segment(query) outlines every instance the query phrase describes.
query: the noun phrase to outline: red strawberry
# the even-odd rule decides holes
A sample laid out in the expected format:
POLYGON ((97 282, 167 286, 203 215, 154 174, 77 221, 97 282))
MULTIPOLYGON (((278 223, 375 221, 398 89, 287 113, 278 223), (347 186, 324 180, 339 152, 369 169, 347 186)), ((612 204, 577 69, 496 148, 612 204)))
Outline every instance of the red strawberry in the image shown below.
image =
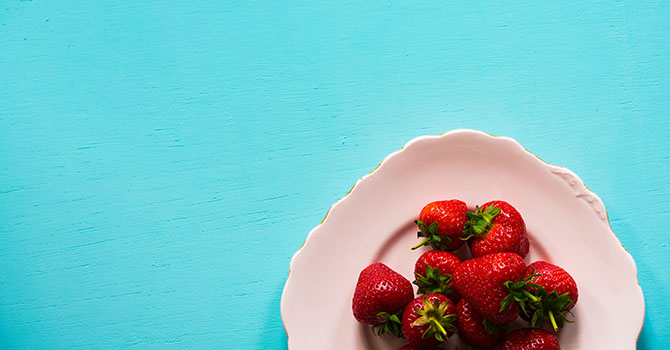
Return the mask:
POLYGON ((467 344, 473 347, 485 349, 490 349, 501 343, 504 335, 504 330, 496 325, 482 318, 472 307, 466 299, 461 299, 456 308, 458 317, 457 321, 458 325, 459 335, 467 344))
POLYGON ((447 250, 455 250, 459 248, 463 245, 465 237, 463 230, 467 221, 467 207, 465 203, 459 200, 453 200, 437 201, 429 203, 422 209, 416 222, 420 230, 418 237, 426 237, 422 242, 412 248, 415 249, 424 245, 429 245, 436 249, 447 250))
POLYGON ((490 253, 509 252, 515 253, 523 257, 527 256, 529 249, 529 243, 526 231, 525 223, 520 214, 513 206, 506 202, 497 200, 486 203, 477 209, 475 213, 468 212, 469 223, 466 228, 467 238, 473 238, 470 242, 470 247, 473 257, 479 257, 490 253))
POLYGON ((453 324, 457 317, 454 303, 446 297, 440 294, 434 293, 417 297, 408 304, 405 308, 402 317, 402 332, 404 336, 411 345, 417 347, 433 346, 445 341, 457 330, 454 324, 453 324))
POLYGON ((378 336, 387 333, 402 337, 400 317, 404 308, 414 297, 413 289, 411 283, 401 275, 382 263, 377 262, 368 266, 360 273, 352 301, 352 309, 355 318, 362 324, 373 325, 373 332, 376 328, 378 336))
POLYGON ((537 301, 537 298, 523 288, 529 281, 522 280, 526 268, 524 260, 519 255, 512 253, 493 253, 474 259, 463 261, 455 271, 453 277, 453 286, 472 306, 476 311, 486 319, 497 324, 503 324, 512 322, 517 318, 520 307, 524 309, 528 300, 537 301))
POLYGON ((460 299, 460 295, 452 288, 452 274, 461 262, 457 256, 449 252, 438 250, 431 250, 422 254, 416 262, 414 272, 416 280, 412 282, 418 286, 418 294, 440 293, 446 296, 451 300, 456 302, 460 299))
POLYGON ((549 319, 555 331, 565 323, 563 322, 571 322, 566 319, 565 314, 574 307, 578 299, 578 291, 576 283, 570 274, 560 267, 544 261, 536 261, 526 268, 525 278, 532 277, 529 282, 532 283, 524 288, 539 297, 541 301, 537 303, 531 303, 530 314, 531 313, 530 321, 532 326, 549 319), (533 286, 538 285, 540 288, 533 286))
POLYGON ((549 331, 542 329, 533 329, 529 328, 527 329, 523 329, 512 331, 506 336, 503 344, 500 350, 559 350, 560 348, 557 337, 549 331))

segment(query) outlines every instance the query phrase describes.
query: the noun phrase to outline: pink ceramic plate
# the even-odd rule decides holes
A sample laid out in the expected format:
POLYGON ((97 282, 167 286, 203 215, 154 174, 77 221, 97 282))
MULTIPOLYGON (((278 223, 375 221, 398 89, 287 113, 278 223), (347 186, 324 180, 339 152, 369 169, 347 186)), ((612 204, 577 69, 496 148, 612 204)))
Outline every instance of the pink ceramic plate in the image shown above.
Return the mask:
MULTIPOLYGON (((457 198, 472 206, 494 199, 503 199, 513 204, 525 219, 531 242, 531 251, 526 259, 528 263, 541 259, 560 265, 573 275, 579 286, 579 301, 574 310, 575 323, 566 325, 558 335, 562 349, 634 349, 644 320, 644 298, 638 282, 636 265, 610 228, 606 211, 601 200, 586 188, 581 180, 570 170, 543 162, 509 137, 495 137, 474 130, 456 130, 440 136, 427 136, 414 139, 403 148, 384 159, 378 168, 358 181, 349 194, 332 206, 323 222, 310 232, 303 247, 294 255, 281 301, 281 310, 290 350, 397 349, 403 342, 387 336, 381 338, 373 336, 369 328, 359 325, 352 316, 351 299, 359 272, 371 262, 381 261, 411 280, 414 263, 423 250, 412 251, 410 247, 417 243, 415 221, 421 208, 430 201, 457 198)), ((454 335, 446 349, 467 348, 454 335)))

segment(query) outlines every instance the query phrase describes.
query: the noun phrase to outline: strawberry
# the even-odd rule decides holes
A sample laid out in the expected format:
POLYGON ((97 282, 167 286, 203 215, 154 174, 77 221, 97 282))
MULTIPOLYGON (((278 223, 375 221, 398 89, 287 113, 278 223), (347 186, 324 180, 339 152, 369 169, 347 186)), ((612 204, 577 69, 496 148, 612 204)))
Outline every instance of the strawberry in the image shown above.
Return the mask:
POLYGON ((438 250, 431 250, 422 254, 416 262, 414 273, 416 280, 412 282, 419 287, 417 293, 422 294, 439 293, 445 295, 451 300, 456 302, 460 299, 460 295, 452 287, 452 275, 458 265, 462 262, 457 256, 449 252, 438 250))
POLYGON ((377 262, 368 266, 360 273, 353 297, 352 306, 354 317, 361 323, 368 325, 373 325, 373 329, 379 335, 387 333, 402 337, 400 317, 404 308, 414 297, 412 284, 401 275, 382 263, 377 262))
POLYGON ((578 299, 578 291, 576 283, 570 274, 560 267, 544 261, 537 261, 530 264, 526 269, 525 277, 528 277, 534 274, 540 275, 530 279, 532 284, 524 288, 542 299, 539 303, 530 303, 530 323, 532 327, 548 319, 551 323, 553 328, 557 331, 559 327, 563 326, 564 322, 569 322, 565 316, 575 305, 578 299))
POLYGON ((525 306, 528 301, 538 301, 536 297, 522 288, 528 284, 528 280, 522 280, 526 267, 523 258, 513 253, 494 253, 462 262, 453 274, 453 287, 471 304, 475 311, 491 322, 499 324, 505 324, 513 321, 517 318, 520 306, 525 311, 525 306))
POLYGON ((486 320, 474 310, 469 302, 465 299, 461 299, 456 308, 458 317, 457 320, 459 335, 467 344, 473 347, 486 349, 490 349, 501 343, 504 335, 504 330, 496 325, 486 320))
POLYGON ((419 226, 418 238, 425 237, 423 241, 412 248, 415 249, 424 245, 429 245, 436 249, 447 250, 455 250, 459 248, 463 245, 465 236, 463 230, 467 221, 467 206, 464 202, 454 199, 452 200, 436 201, 428 204, 422 209, 419 215, 419 219, 414 222, 419 226))
POLYGON ((519 212, 512 205, 503 201, 498 200, 491 201, 477 208, 474 213, 470 212, 467 213, 469 222, 465 229, 466 239, 470 239, 470 249, 473 257, 479 257, 490 253, 509 252, 515 253, 523 257, 527 256, 529 249, 529 244, 524 221, 519 212))
POLYGON ((557 337, 549 331, 541 329, 526 328, 528 329, 521 329, 510 332, 505 338, 501 350, 559 350, 560 348, 557 337))
POLYGON ((407 340, 412 346, 419 347, 433 346, 445 341, 456 331, 456 326, 453 324, 457 317, 454 303, 442 294, 433 293, 417 297, 405 307, 402 317, 402 333, 407 340))

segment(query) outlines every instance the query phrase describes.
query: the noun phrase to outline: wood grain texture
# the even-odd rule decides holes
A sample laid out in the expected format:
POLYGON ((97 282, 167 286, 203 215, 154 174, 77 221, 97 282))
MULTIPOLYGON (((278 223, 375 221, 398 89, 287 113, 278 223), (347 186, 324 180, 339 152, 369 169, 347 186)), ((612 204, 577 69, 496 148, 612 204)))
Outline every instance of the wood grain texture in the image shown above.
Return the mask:
POLYGON ((551 2, 523 1, 510 5, 469 2, 348 2, 156 1, 9 1, 0 6, 0 329, 0 349, 194 349, 285 349, 286 341, 279 314, 279 302, 290 258, 311 228, 320 222, 329 207, 385 156, 416 136, 467 127, 513 137, 546 161, 572 168, 606 204, 613 230, 636 260, 647 303, 647 318, 637 349, 657 349, 670 342, 666 289, 670 288, 670 273, 658 266, 668 263, 670 212, 667 208, 670 149, 670 11, 666 2, 649 1, 551 2))

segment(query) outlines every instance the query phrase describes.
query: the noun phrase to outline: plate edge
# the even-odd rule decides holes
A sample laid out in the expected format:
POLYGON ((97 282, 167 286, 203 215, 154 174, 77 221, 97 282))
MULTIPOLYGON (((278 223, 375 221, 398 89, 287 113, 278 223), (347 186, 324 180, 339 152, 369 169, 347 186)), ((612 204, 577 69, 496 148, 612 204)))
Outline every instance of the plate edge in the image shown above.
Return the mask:
POLYGON ((289 269, 286 281, 282 290, 282 294, 280 302, 280 311, 282 322, 287 338, 287 346, 289 350, 290 335, 286 327, 285 318, 285 295, 290 282, 292 269, 296 258, 301 252, 316 230, 325 223, 331 211, 335 208, 345 199, 349 196, 360 183, 371 176, 386 162, 399 154, 412 144, 427 139, 433 139, 445 137, 456 134, 471 134, 504 140, 512 143, 526 154, 531 156, 541 163, 546 166, 557 176, 559 171, 562 174, 567 174, 577 181, 577 186, 582 188, 601 206, 605 216, 604 220, 609 228, 610 232, 622 248, 626 254, 635 271, 635 276, 639 293, 642 310, 641 321, 635 340, 636 345, 643 328, 646 311, 646 304, 643 291, 639 282, 639 272, 635 261, 630 252, 628 252, 612 229, 607 210, 601 198, 587 187, 581 178, 571 170, 565 167, 547 162, 521 145, 516 139, 510 137, 490 134, 479 130, 471 129, 455 129, 436 135, 424 135, 416 137, 412 139, 399 149, 387 155, 374 169, 357 180, 347 193, 330 206, 321 222, 313 228, 309 232, 300 248, 293 254, 289 264, 289 269))

